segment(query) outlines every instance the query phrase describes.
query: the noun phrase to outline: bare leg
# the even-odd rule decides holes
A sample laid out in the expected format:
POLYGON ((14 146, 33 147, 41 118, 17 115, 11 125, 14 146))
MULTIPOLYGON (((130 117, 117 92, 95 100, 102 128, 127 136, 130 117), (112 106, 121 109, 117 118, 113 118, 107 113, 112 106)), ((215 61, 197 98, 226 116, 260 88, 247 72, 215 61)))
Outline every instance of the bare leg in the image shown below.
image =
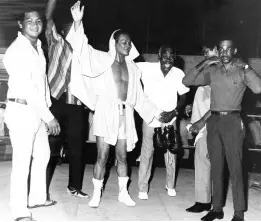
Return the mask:
POLYGON ((118 200, 128 206, 135 206, 136 204, 131 198, 128 192, 127 188, 127 184, 129 179, 127 169, 127 148, 126 139, 118 139, 115 149, 116 156, 117 162, 117 169, 119 184, 119 193, 118 200))
POLYGON ((95 208, 99 207, 100 202, 101 198, 101 193, 103 182, 104 177, 105 173, 106 165, 108 159, 109 153, 109 144, 105 143, 104 141, 104 137, 98 137, 97 135, 96 139, 97 143, 97 160, 94 167, 94 178, 92 179, 94 187, 93 194, 92 198, 88 205, 93 208, 95 208))
POLYGON ((115 149, 116 156, 117 162, 117 172, 119 177, 127 177, 128 170, 127 161, 127 148, 126 139, 118 139, 115 149))
POLYGON ((108 159, 109 153, 109 144, 108 144, 104 142, 104 137, 100 137, 98 136, 96 137, 97 145, 97 160, 94 167, 94 178, 98 180, 103 180, 105 172, 106 164, 108 159))

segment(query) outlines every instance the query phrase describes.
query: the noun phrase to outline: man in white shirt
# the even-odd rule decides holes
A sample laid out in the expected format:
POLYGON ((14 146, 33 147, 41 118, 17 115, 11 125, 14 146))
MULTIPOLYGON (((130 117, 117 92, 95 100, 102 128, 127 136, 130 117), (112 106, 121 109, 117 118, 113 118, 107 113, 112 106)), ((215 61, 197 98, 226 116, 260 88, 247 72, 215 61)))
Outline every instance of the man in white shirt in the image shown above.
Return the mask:
MULTIPOLYGON (((153 63, 143 62, 137 64, 142 73, 142 81, 144 85, 144 92, 148 97, 148 99, 156 105, 158 109, 168 112, 172 115, 172 119, 171 123, 172 125, 178 113, 178 111, 184 104, 186 98, 185 94, 190 90, 182 84, 182 79, 184 75, 183 71, 173 66, 174 58, 173 50, 170 46, 164 45, 159 49, 159 63, 153 63), (178 103, 177 99, 177 92, 180 96, 180 99, 178 103)), ((151 175, 151 171, 154 151, 153 140, 154 128, 162 127, 164 125, 155 119, 149 124, 143 121, 143 135, 140 159, 139 174, 138 187, 139 185, 139 198, 144 200, 148 199, 148 182, 151 175)), ((166 171, 166 187, 169 196, 175 196, 176 192, 174 188, 174 184, 176 167, 176 155, 172 154, 168 151, 164 156, 165 157, 166 171)))
POLYGON ((10 204, 12 217, 16 220, 22 220, 33 221, 32 215, 27 209, 37 207, 54 205, 57 201, 47 200, 46 193, 46 169, 50 156, 50 149, 48 139, 48 132, 57 136, 60 132, 60 127, 58 122, 51 113, 49 109, 51 105, 50 97, 46 74, 46 61, 41 47, 41 43, 38 37, 42 31, 43 23, 40 13, 34 10, 28 10, 21 14, 18 19, 18 23, 20 30, 16 39, 7 50, 3 61, 9 77, 8 85, 7 102, 5 117, 5 121, 8 127, 13 150, 11 179, 10 190, 10 204), (28 198, 28 177, 30 171, 30 190, 28 198))
MULTIPOLYGON (((207 148, 207 137, 206 120, 211 116, 210 109, 210 101, 211 89, 209 85, 198 87, 194 99, 191 120, 192 125, 188 126, 189 132, 196 134, 195 143, 196 148, 195 151, 195 158, 194 162, 195 168, 195 204, 191 207, 185 210, 188 212, 197 213, 210 210, 211 206, 212 187, 210 174, 211 172, 211 168, 209 156, 207 148)), ((203 54, 207 60, 209 58, 218 56, 217 46, 213 45, 207 45, 203 47, 203 54)))

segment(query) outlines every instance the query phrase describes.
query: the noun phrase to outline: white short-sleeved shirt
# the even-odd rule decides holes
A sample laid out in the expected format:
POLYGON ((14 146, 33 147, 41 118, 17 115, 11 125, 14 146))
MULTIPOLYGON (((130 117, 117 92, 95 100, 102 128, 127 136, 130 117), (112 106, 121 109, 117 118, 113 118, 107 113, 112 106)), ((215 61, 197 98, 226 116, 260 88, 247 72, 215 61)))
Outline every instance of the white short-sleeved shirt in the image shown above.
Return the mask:
MULTIPOLYGON (((137 64, 142 73, 142 80, 144 87, 144 93, 148 96, 149 100, 155 104, 157 108, 165 111, 171 111, 176 108, 177 104, 177 98, 178 100, 177 94, 182 95, 188 92, 190 90, 182 82, 182 80, 185 75, 183 71, 179 68, 173 67, 165 77, 162 72, 160 66, 160 62, 156 63, 142 62, 137 64)), ((155 118, 148 126, 155 127, 160 127, 161 123, 155 118)))

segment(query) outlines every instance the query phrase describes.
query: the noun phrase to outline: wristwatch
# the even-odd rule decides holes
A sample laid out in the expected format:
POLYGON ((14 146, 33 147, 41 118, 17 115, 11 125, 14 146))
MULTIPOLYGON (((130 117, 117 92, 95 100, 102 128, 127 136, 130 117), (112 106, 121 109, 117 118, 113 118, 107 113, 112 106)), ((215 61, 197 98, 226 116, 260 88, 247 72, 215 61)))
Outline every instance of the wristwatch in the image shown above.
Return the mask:
POLYGON ((244 67, 244 71, 245 70, 249 68, 249 65, 247 63, 244 67))

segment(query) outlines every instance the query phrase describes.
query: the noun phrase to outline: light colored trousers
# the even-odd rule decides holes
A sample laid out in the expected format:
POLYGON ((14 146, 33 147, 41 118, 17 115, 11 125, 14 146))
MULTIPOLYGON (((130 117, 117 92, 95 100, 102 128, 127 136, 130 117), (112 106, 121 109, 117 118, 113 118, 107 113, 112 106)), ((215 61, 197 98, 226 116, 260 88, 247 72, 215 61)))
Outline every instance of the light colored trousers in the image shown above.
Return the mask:
POLYGON ((206 128, 203 132, 203 137, 199 138, 196 144, 195 155, 194 163, 195 167, 195 200, 196 202, 205 203, 210 203, 211 201, 212 189, 211 176, 211 168, 207 147, 207 132, 206 128))
POLYGON ((8 127, 13 150, 12 161, 12 167, 10 187, 10 203, 11 213, 13 218, 21 217, 30 215, 27 206, 28 205, 32 206, 38 204, 44 204, 46 200, 46 170, 50 155, 50 150, 47 131, 45 123, 31 110, 29 106, 12 102, 8 102, 7 104, 5 116, 5 121, 8 127), (31 175, 30 180, 30 188, 29 199, 28 196, 28 179, 29 171, 31 175), (30 162, 32 167, 30 169, 30 162), (31 162, 32 157, 32 164, 31 162))
POLYGON ((187 145, 185 146, 189 145, 188 141, 189 139, 193 139, 193 135, 188 131, 186 127, 187 127, 188 124, 190 124, 190 119, 182 119, 180 122, 180 134, 182 142, 182 145, 187 145))
MULTIPOLYGON (((139 171, 139 175, 138 182, 139 192, 148 192, 148 182, 150 178, 153 159, 154 150, 153 141, 154 127, 149 127, 147 123, 143 120, 143 134, 141 150, 140 159, 139 171)), ((165 163, 166 167, 166 186, 171 189, 175 188, 174 187, 175 182, 176 164, 176 160, 177 156, 168 152, 164 154, 165 163)))

